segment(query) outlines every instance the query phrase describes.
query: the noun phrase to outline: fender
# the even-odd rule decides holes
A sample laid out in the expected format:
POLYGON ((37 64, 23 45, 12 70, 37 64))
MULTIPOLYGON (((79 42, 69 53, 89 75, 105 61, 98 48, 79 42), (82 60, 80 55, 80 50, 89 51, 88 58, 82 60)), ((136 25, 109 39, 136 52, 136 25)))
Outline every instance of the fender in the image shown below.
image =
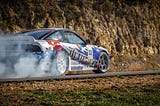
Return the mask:
POLYGON ((91 49, 93 49, 93 58, 97 60, 100 58, 100 53, 102 52, 106 52, 108 56, 109 54, 108 50, 102 47, 95 46, 91 49))

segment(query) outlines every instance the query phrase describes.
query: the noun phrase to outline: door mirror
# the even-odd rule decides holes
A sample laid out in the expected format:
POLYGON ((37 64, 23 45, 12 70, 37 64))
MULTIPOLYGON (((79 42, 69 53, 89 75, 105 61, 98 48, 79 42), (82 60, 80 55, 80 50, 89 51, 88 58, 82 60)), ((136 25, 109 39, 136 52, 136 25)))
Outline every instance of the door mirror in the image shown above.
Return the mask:
POLYGON ((88 38, 86 41, 86 44, 90 44, 90 40, 88 38))

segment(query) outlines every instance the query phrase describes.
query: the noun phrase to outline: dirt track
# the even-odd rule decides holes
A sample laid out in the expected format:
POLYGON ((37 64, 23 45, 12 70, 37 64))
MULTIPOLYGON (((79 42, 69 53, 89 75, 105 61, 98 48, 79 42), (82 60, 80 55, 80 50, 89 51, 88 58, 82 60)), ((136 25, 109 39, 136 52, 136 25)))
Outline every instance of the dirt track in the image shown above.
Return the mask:
POLYGON ((37 81, 52 80, 65 80, 80 79, 90 79, 110 77, 119 76, 127 76, 142 75, 149 75, 160 74, 160 71, 130 71, 126 72, 108 72, 99 74, 95 74, 94 72, 94 74, 90 73, 86 74, 88 73, 82 74, 69 75, 63 76, 56 76, 58 77, 53 76, 39 77, 35 77, 19 78, 0 78, 0 82, 8 82, 23 81, 37 81))
MULTIPOLYGON (((136 89, 137 87, 142 86, 148 86, 156 84, 160 84, 160 75, 148 75, 144 76, 129 76, 113 77, 101 78, 89 79, 69 80, 55 81, 57 80, 43 81, 38 81, 20 82, 11 82, 1 83, 0 86, 0 94, 4 94, 13 92, 30 91, 40 90, 53 91, 57 91, 59 92, 71 90, 95 90, 112 89, 117 89, 125 90, 126 87, 132 87, 136 89)), ((160 88, 159 91, 160 93, 160 88)))

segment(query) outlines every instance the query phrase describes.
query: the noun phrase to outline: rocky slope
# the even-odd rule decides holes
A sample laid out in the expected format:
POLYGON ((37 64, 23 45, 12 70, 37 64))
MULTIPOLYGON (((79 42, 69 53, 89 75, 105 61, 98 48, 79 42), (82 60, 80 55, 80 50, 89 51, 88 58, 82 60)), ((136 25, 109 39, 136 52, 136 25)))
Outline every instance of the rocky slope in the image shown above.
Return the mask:
MULTIPOLYGON (((90 38, 92 44, 100 45, 108 49, 112 57, 112 62, 115 63, 118 61, 122 61, 120 57, 139 57, 137 58, 143 57, 142 60, 146 61, 146 56, 155 56, 160 58, 160 1, 158 0, 97 0, 81 0, 83 1, 75 0, 27 0, 23 1, 19 0, 0 0, 0 27, 3 31, 8 32, 13 32, 20 31, 26 29, 46 27, 63 27, 75 30, 85 38, 90 38)), ((160 63, 159 62, 155 64, 160 67, 160 63)))

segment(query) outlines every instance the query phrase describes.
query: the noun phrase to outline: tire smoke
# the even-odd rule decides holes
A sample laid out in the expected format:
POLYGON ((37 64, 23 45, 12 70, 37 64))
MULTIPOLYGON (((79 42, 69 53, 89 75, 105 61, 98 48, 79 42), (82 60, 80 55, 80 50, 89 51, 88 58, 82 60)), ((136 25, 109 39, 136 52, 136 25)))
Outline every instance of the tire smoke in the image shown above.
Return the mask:
POLYGON ((26 45, 31 44, 34 42, 34 38, 33 38, 29 36, 18 36, 9 34, 5 34, 4 32, 0 30, 0 78, 18 78, 35 77, 39 77, 48 75, 44 72, 46 71, 43 65, 39 66, 38 64, 38 60, 39 61, 37 57, 32 54, 34 53, 27 53, 25 50, 26 45))

